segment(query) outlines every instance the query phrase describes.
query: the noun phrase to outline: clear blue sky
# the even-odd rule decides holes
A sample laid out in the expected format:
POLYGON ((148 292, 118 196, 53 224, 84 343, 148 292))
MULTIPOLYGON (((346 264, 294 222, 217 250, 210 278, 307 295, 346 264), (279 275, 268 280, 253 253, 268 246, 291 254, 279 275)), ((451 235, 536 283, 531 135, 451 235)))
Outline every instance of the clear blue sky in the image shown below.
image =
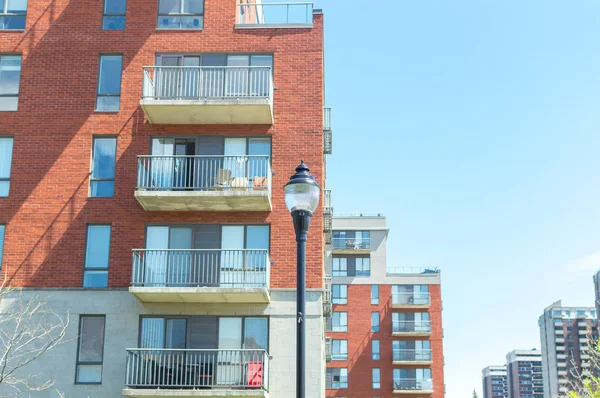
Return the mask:
POLYGON ((540 347, 537 320, 544 307, 561 298, 568 305, 593 305, 593 274, 600 264, 600 4, 597 0, 405 1, 322 0, 315 3, 325 11, 326 55, 326 103, 333 108, 334 154, 328 158, 328 188, 333 189, 335 212, 385 212, 389 228, 388 260, 391 265, 433 264, 442 268, 447 398, 469 397, 473 388, 481 389, 481 369, 488 364, 502 364, 511 349, 540 347))

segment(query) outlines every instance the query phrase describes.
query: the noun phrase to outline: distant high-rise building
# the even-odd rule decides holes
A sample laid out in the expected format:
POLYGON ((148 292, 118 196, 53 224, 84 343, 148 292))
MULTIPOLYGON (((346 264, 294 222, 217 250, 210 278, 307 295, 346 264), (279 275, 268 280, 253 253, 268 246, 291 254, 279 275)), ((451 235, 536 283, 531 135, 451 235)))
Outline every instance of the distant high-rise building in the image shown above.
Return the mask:
POLYGON ((598 338, 598 325, 595 307, 563 307, 560 300, 545 309, 543 315, 539 318, 542 352, 542 360, 544 379, 544 398, 554 398, 567 392, 568 376, 571 370, 575 368, 580 369, 590 368, 588 338, 598 338))
POLYGON ((544 394, 542 367, 542 356, 540 351, 535 350, 514 350, 508 353, 506 357, 507 388, 508 398, 543 398, 544 394))
POLYGON ((506 366, 488 366, 482 370, 483 394, 483 398, 508 398, 507 385, 507 373, 506 366))
POLYGON ((595 291, 595 305, 597 313, 599 313, 600 311, 600 269, 594 276, 593 278, 595 291))

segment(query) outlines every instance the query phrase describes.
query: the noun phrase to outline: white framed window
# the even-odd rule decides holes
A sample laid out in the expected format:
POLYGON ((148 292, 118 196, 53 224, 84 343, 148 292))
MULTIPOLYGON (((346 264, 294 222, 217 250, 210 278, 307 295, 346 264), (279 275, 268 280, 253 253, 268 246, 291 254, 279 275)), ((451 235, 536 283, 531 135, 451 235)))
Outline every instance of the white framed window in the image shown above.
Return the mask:
POLYGON ((378 368, 373 368, 372 371, 372 388, 375 389, 380 389, 380 369, 378 368))
POLYGON ((333 276, 347 276, 348 274, 348 259, 343 257, 334 257, 333 260, 333 276))
POLYGON ((0 0, 0 30, 24 30, 26 26, 26 22, 27 0, 0 0))
POLYGON ((13 137, 0 137, 0 197, 8 197, 10 188, 10 179, 12 162, 13 142, 13 137))
POLYGON ((126 0, 104 0, 103 14, 102 27, 103 30, 125 30, 126 14, 126 0))
POLYGON ((96 137, 93 139, 92 160, 92 167, 90 179, 90 197, 114 197, 114 187, 116 160, 116 138, 112 137, 105 138, 103 137, 96 137))
POLYGON ((332 340, 332 359, 335 360, 347 360, 348 358, 348 341, 346 340, 332 340))
MULTIPOLYGON (((20 78, 22 59, 22 55, 4 55, 0 54, 0 111, 17 111, 20 86, 20 78)), ((2 4, 2 0, 0 0, 0 5, 2 4)))
POLYGON ((372 326, 371 327, 371 331, 374 332, 379 332, 380 328, 380 325, 379 312, 372 312, 371 319, 372 326))
POLYGON ((370 276, 370 258, 368 257, 358 257, 355 259, 356 263, 356 276, 370 276))
POLYGON ((84 268, 83 285, 84 288, 102 288, 108 286, 108 275, 111 229, 111 225, 88 225, 87 232, 87 237, 84 268))
POLYGON ((5 236, 5 225, 1 224, 0 225, 0 273, 2 269, 2 264, 3 252, 5 236))
POLYGON ((379 285, 371 285, 371 304, 374 305, 378 305, 379 303, 379 285))
POLYGON ((332 331, 335 332, 346 332, 348 329, 348 316, 347 312, 342 312, 334 311, 332 315, 332 331))
POLYGON ((327 388, 340 389, 348 388, 348 368, 327 368, 327 388))
POLYGON ((203 29, 204 19, 204 0, 159 0, 158 12, 157 29, 169 29, 180 30, 195 29, 199 30, 203 29))
POLYGON ((332 284, 332 304, 347 304, 348 300, 348 287, 349 286, 345 285, 334 284, 333 286, 332 284))
POLYGON ((372 360, 380 360, 380 341, 378 340, 372 340, 372 360))
POLYGON ((118 54, 100 54, 97 89, 96 111, 105 112, 114 112, 119 111, 120 107, 121 82, 122 76, 122 55, 118 54))

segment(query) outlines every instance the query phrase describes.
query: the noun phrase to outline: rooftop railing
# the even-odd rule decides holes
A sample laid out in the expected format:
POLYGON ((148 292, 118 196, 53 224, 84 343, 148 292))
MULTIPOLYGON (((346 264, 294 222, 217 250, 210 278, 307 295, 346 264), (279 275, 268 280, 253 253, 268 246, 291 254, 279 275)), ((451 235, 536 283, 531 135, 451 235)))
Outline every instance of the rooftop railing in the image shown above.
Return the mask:
POLYGON ((164 349, 144 348, 142 349, 127 349, 126 385, 131 388, 165 389, 200 388, 241 389, 268 389, 269 371, 269 356, 266 351, 257 349, 233 350, 216 349, 210 350, 184 349, 164 349))
POLYGON ((300 27, 305 26, 309 27, 313 25, 313 3, 309 2, 258 2, 255 0, 241 0, 241 4, 237 4, 237 20, 236 27, 262 27, 291 25, 300 27))
POLYGON ((268 250, 213 250, 191 249, 187 250, 169 249, 133 249, 133 258, 132 283, 133 287, 200 287, 253 288, 268 288, 270 284, 270 264, 268 250))
POLYGON ((271 67, 257 66, 247 66, 243 67, 231 66, 144 66, 143 99, 172 100, 211 100, 252 99, 273 99, 273 84, 271 67))
POLYGON ((436 267, 430 267, 408 266, 387 266, 387 274, 391 275, 396 274, 439 274, 440 270, 436 267))

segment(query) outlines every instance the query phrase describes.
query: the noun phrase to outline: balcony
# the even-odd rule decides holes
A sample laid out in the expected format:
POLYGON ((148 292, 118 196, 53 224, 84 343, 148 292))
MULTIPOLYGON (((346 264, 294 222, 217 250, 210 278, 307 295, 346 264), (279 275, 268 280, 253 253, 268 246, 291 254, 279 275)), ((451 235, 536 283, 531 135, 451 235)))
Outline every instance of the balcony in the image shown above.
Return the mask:
POLYGON ((323 123, 324 139, 324 154, 332 154, 332 139, 331 116, 331 108, 326 107, 324 110, 324 119, 323 123))
POLYGON ((431 321, 392 321, 392 336, 429 336, 431 333, 431 321))
POLYGON ((331 190, 324 190, 324 194, 323 213, 324 217, 323 232, 327 234, 327 233, 332 234, 332 223, 333 211, 331 194, 331 190))
POLYGON ((430 365, 432 362, 432 354, 430 349, 394 349, 392 353, 393 355, 393 365, 430 365))
POLYGON ((393 379, 394 387, 393 392, 394 394, 409 395, 416 395, 433 394, 433 384, 431 380, 411 379, 393 379))
POLYGON ((565 341, 564 337, 559 337, 561 338, 556 338, 555 341, 557 344, 564 344, 565 342, 565 341))
POLYGON ((150 211, 272 211, 271 195, 272 174, 269 156, 246 155, 242 156, 138 156, 138 176, 135 197, 144 209, 150 211))
POLYGON ((272 72, 270 67, 250 66, 243 67, 221 66, 217 67, 203 66, 144 66, 143 93, 140 104, 151 124, 264 124, 268 125, 273 123, 273 89, 272 72))
POLYGON ((267 250, 208 250, 194 249, 184 250, 168 249, 164 250, 144 249, 133 249, 132 285, 128 290, 142 302, 185 303, 270 303, 269 289, 270 283, 270 262, 267 250))
POLYGON ((331 276, 324 276, 324 284, 323 313, 325 317, 331 316, 332 312, 332 280, 331 276))
POLYGON ((430 294, 426 292, 392 292, 392 308, 428 308, 430 304, 430 294))
POLYGON ((332 343, 332 338, 330 337, 326 337, 325 340, 325 345, 326 359, 326 363, 330 363, 331 362, 333 358, 332 343))
POLYGON ((269 367, 269 356, 265 350, 205 350, 183 349, 127 349, 126 388, 122 391, 123 396, 148 398, 181 397, 229 398, 240 397, 268 397, 269 367))
POLYGON ((313 3, 305 2, 297 2, 283 3, 279 2, 265 3, 254 0, 241 0, 237 7, 237 12, 235 28, 240 29, 265 28, 313 28, 313 3))
POLYGON ((333 254, 367 254, 371 252, 371 238, 351 238, 347 237, 339 238, 333 237, 333 254))

